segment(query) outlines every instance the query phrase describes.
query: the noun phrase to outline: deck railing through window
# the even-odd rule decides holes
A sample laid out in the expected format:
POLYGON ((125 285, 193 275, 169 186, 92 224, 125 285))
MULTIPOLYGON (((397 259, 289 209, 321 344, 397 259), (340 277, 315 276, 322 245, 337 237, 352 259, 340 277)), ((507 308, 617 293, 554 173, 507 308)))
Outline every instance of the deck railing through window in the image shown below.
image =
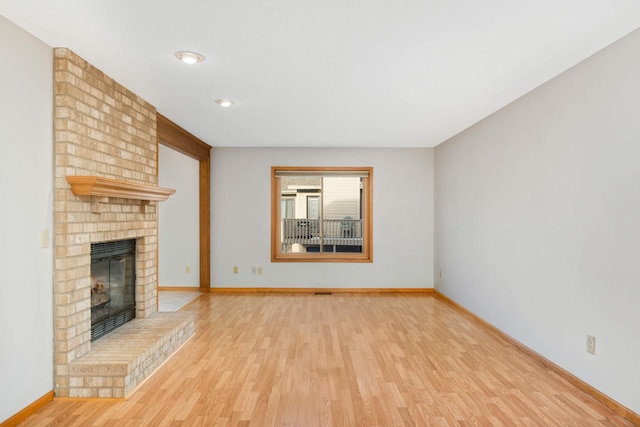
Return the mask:
POLYGON ((282 219, 281 227, 282 235, 282 244, 288 244, 299 243, 305 245, 319 245, 321 237, 324 245, 358 246, 362 246, 362 220, 346 218, 344 219, 328 219, 322 220, 322 228, 320 228, 320 219, 282 219))

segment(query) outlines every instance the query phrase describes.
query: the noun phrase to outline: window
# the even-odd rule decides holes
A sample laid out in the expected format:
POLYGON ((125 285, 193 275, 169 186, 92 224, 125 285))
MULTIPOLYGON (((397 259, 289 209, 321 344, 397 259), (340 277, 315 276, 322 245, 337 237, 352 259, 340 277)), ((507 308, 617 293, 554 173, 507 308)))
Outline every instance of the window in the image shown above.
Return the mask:
POLYGON ((272 167, 272 216, 271 239, 272 261, 277 262, 289 261, 296 262, 372 262, 372 177, 373 169, 369 167, 272 167))
POLYGON ((295 218, 295 198, 291 197, 287 197, 283 196, 281 203, 281 214, 282 218, 290 219, 295 218))

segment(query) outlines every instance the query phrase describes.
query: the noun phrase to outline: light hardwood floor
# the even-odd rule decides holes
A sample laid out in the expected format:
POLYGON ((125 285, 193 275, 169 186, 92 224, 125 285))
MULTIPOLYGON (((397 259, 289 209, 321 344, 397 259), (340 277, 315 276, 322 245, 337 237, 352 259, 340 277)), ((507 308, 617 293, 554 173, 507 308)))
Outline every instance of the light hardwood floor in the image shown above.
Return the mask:
POLYGON ((23 425, 38 426, 400 426, 627 426, 632 425, 462 313, 430 294, 337 294, 331 295, 258 293, 254 294, 205 294, 183 309, 197 311, 196 335, 125 401, 116 402, 55 400, 25 421, 23 425))

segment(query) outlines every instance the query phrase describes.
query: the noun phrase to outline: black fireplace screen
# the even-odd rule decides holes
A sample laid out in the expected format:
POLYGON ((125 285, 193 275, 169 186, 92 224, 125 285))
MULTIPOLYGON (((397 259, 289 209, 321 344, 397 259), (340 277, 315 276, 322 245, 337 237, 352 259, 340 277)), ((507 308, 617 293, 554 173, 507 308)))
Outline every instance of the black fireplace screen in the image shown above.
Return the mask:
POLYGON ((93 341, 127 322, 135 317, 135 239, 118 241, 95 243, 91 245, 91 340, 93 341))

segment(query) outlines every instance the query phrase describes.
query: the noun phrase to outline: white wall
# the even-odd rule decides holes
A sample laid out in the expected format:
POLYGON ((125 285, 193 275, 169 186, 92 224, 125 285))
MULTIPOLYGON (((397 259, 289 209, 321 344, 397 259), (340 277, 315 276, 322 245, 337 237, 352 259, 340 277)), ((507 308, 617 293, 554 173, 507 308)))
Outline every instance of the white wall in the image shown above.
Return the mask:
POLYGON ((199 161, 160 144, 159 151, 159 186, 176 189, 176 193, 170 197, 167 201, 159 203, 159 287, 200 287, 199 273, 199 161), (186 269, 190 265, 190 274, 186 269))
POLYGON ((52 219, 53 215, 52 172, 53 152, 52 119, 52 49, 0 15, 0 58, 5 58, 0 73, 0 206, 0 319, 0 422, 12 416, 53 389, 52 250, 52 219), (50 241, 48 248, 41 248, 41 232, 47 230, 50 241))
POLYGON ((424 288, 433 287, 433 149, 361 149, 213 148, 212 154, 212 287, 267 287, 424 288), (373 166, 373 263, 270 263, 270 216, 271 166, 373 166), (251 274, 251 266, 262 267, 264 274, 260 276, 251 274), (233 275, 233 266, 239 266, 239 274, 233 275))
POLYGON ((435 204, 436 288, 503 331, 636 412, 640 412, 640 281, 640 54, 640 31, 635 32, 435 149, 435 204), (596 356, 586 353, 586 334, 596 335, 596 356))

